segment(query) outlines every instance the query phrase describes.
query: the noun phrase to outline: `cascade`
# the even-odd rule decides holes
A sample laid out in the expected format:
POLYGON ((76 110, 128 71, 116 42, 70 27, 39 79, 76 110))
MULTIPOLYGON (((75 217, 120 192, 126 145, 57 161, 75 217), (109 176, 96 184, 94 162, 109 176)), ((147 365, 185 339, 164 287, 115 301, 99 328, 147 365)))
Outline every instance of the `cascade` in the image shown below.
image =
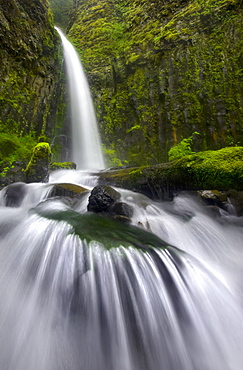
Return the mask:
POLYGON ((225 212, 218 218, 213 215, 193 197, 186 195, 175 197, 173 202, 154 202, 143 195, 120 189, 121 200, 133 207, 132 226, 87 212, 87 206, 90 190, 97 182, 96 178, 80 171, 54 171, 48 184, 26 184, 24 193, 16 206, 10 202, 8 188, 4 188, 0 193, 0 328, 0 363, 2 369, 11 370, 221 370, 241 370, 243 366, 242 342, 243 338, 242 302, 243 220, 225 212), (67 179, 78 185, 83 184, 88 190, 74 201, 64 197, 47 198, 54 184, 65 183, 67 179))
POLYGON ((78 169, 99 170, 105 167, 101 146, 95 112, 89 87, 83 68, 76 51, 71 43, 66 38, 59 28, 55 27, 61 38, 63 47, 65 64, 67 73, 70 98, 71 121, 72 131, 72 161, 76 163, 78 169))
POLYGON ((75 50, 58 29, 63 42, 66 64, 70 74, 69 78, 74 88, 70 88, 71 99, 74 104, 72 111, 74 143, 73 159, 83 171, 65 170, 52 172, 47 184, 31 184, 17 183, 4 188, 0 193, 0 368, 7 370, 243 370, 243 313, 242 275, 243 271, 243 219, 222 211, 217 217, 208 210, 194 197, 184 194, 179 195, 170 202, 155 202, 145 196, 122 189, 116 189, 120 194, 120 200, 134 210, 129 224, 88 212, 87 207, 91 190, 98 182, 97 177, 91 175, 85 170, 100 169, 104 167, 92 103, 86 96, 86 82, 75 50), (50 197, 55 185, 66 183, 83 186, 87 190, 75 197, 50 197), (85 111, 89 106, 93 118, 85 111))

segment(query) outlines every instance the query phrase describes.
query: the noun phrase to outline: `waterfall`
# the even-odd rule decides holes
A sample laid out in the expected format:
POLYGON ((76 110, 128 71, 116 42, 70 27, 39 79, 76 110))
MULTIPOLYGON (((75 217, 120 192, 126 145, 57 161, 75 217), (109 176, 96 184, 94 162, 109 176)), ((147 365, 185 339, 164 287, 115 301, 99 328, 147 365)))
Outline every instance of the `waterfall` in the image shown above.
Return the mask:
MULTIPOLYGON (((133 207, 134 211, 130 225, 87 212, 87 204, 90 190, 72 200, 65 198, 47 198, 53 185, 49 184, 26 184, 24 197, 19 200, 18 207, 7 207, 9 194, 6 187, 0 193, 0 328, 0 359, 1 369, 8 370, 217 370, 239 370, 243 369, 242 271, 243 252, 242 243, 243 237, 242 218, 223 213, 220 218, 213 215, 193 197, 186 195, 176 196, 173 202, 154 202, 143 195, 120 189, 121 200, 133 207)), ((92 184, 91 180, 74 171, 57 171, 51 178, 52 183, 65 182, 65 173, 77 183, 92 184)))
POLYGON ((103 169, 105 166, 101 146, 95 112, 89 87, 85 74, 77 53, 71 43, 66 38, 62 32, 56 26, 55 28, 61 37, 64 53, 64 57, 67 74, 70 97, 72 132, 72 159, 77 165, 77 169, 94 170, 103 169))

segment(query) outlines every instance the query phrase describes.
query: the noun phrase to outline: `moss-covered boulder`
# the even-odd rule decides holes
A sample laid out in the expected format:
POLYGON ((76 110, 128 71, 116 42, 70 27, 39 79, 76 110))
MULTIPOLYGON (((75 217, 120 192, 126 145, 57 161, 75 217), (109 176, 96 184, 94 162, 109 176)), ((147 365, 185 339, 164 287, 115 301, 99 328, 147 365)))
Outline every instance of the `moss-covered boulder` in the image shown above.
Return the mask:
POLYGON ((67 169, 76 169, 76 164, 74 162, 68 161, 70 162, 51 162, 50 165, 50 171, 67 169))
POLYGON ((0 188, 1 188, 14 182, 25 182, 26 176, 24 170, 31 156, 32 150, 35 145, 36 145, 36 141, 32 135, 27 135, 18 137, 16 134, 12 134, 0 133, 0 188))
POLYGON ((37 206, 35 210, 40 216, 50 219, 67 223, 72 226, 72 233, 80 237, 80 239, 89 243, 95 241, 101 244, 104 248, 109 249, 122 246, 127 247, 134 247, 143 250, 151 249, 151 247, 160 248, 166 248, 168 244, 155 235, 147 231, 132 225, 125 224, 109 217, 105 217, 99 214, 87 213, 83 215, 71 210, 62 211, 48 208, 45 209, 45 205, 44 203, 37 206))
POLYGON ((27 166, 25 171, 26 173, 26 181, 27 183, 34 182, 47 182, 49 177, 49 169, 51 154, 50 145, 48 144, 50 143, 42 142, 38 144, 33 148, 32 156, 27 166))
POLYGON ((56 185, 55 183, 49 195, 49 197, 77 197, 77 195, 83 194, 83 193, 88 191, 89 190, 79 185, 68 183, 57 183, 56 185))
POLYGON ((10 184, 18 182, 26 182, 26 174, 24 170, 26 166, 26 163, 22 161, 16 161, 12 163, 7 163, 5 167, 3 167, 0 178, 0 189, 10 184))
POLYGON ((182 190, 196 190, 209 189, 226 190, 233 189, 238 190, 243 190, 243 147, 228 147, 215 151, 210 151, 200 152, 187 156, 175 161, 154 166, 136 167, 103 172, 99 174, 101 182, 115 186, 119 186, 143 193, 153 198, 163 198, 170 197, 174 192, 182 190))

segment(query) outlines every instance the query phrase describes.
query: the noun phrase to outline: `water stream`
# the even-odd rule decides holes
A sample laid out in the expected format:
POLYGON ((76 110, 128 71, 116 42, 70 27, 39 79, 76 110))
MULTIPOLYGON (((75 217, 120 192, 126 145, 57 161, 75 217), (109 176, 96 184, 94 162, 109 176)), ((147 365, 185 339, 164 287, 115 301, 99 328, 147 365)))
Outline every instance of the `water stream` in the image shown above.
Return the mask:
POLYGON ((56 29, 61 38, 63 47, 65 63, 67 74, 70 98, 71 119, 72 129, 71 127, 72 137, 72 161, 76 163, 78 169, 99 170, 105 168, 104 160, 101 148, 101 144, 95 112, 88 82, 78 55, 75 49, 57 26, 56 29))
POLYGON ((121 200, 131 206, 134 212, 129 225, 107 218, 102 218, 87 211, 87 207, 90 191, 97 183, 98 179, 85 170, 104 168, 95 118, 85 79, 76 53, 71 45, 58 29, 63 42, 67 68, 70 74, 72 109, 74 147, 73 159, 83 171, 56 171, 51 174, 48 184, 15 184, 3 189, 0 195, 0 370, 243 370, 242 274, 243 270, 243 219, 224 212, 217 217, 208 210, 195 198, 186 194, 175 197, 173 202, 154 202, 143 195, 120 189, 121 200), (86 191, 78 197, 49 197, 53 188, 58 183, 71 183, 85 187, 86 191))
POLYGON ((226 213, 217 219, 193 197, 186 195, 176 196, 173 202, 154 202, 142 195, 119 189, 123 200, 134 208, 132 223, 136 228, 133 238, 143 244, 148 235, 153 240, 152 234, 143 234, 145 230, 163 239, 168 247, 164 249, 156 245, 144 250, 126 244, 131 232, 128 225, 122 224, 123 244, 119 224, 101 227, 98 223, 96 229, 115 247, 108 250, 100 241, 94 240, 90 242, 74 233, 73 224, 65 217, 73 211, 74 219, 81 221, 81 231, 85 233, 89 226, 81 220, 87 213, 88 192, 73 204, 62 198, 48 199, 52 184, 68 180, 91 189, 98 181, 86 172, 75 171, 57 171, 52 174, 49 184, 25 184, 25 193, 18 207, 6 207, 8 193, 5 187, 0 194, 0 297, 0 362, 2 370, 239 370, 243 369, 242 286, 243 235, 242 220, 226 213))

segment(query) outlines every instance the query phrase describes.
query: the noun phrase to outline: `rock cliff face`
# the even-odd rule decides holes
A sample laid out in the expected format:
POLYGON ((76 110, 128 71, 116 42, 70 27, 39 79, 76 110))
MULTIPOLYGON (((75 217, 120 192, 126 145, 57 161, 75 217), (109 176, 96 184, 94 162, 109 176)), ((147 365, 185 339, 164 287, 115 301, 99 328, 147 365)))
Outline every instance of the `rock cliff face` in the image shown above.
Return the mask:
POLYGON ((225 146, 243 144, 242 128, 243 124, 243 0, 159 0, 155 1, 147 0, 118 0, 110 1, 80 0, 77 19, 70 30, 69 36, 78 49, 86 69, 95 100, 95 104, 104 142, 108 148, 114 150, 119 158, 132 164, 147 164, 158 163, 167 159, 168 150, 182 139, 188 137, 195 131, 199 132, 193 145, 193 150, 218 149, 225 146))
POLYGON ((1 81, 0 90, 0 130, 9 134, 15 133, 19 135, 23 135, 27 133, 32 133, 37 136, 41 134, 51 136, 56 133, 54 127, 58 122, 58 116, 63 114, 63 105, 61 104, 60 73, 60 63, 58 59, 58 38, 55 34, 50 13, 49 4, 47 0, 8 0, 0 2, 0 58, 1 62, 0 77, 1 81))

